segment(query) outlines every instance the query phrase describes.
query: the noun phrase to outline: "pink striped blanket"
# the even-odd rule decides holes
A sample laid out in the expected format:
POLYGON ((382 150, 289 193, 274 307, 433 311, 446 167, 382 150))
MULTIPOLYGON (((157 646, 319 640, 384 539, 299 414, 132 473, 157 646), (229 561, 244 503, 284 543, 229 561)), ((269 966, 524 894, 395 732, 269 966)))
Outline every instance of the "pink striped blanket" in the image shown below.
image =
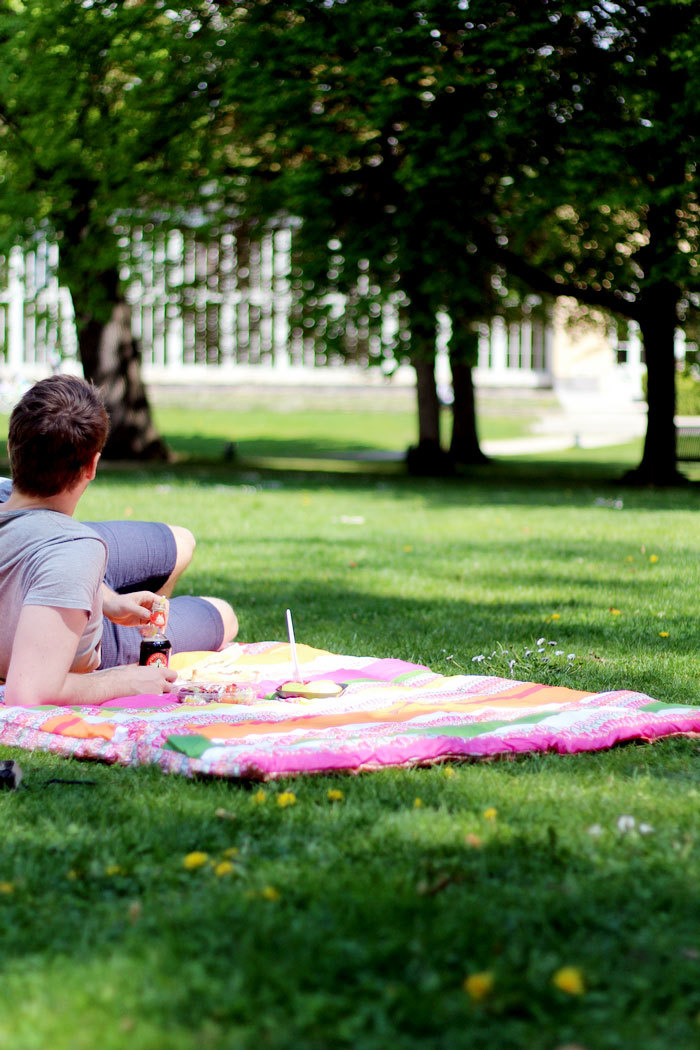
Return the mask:
POLYGON ((182 654, 172 660, 179 670, 179 699, 171 695, 124 698, 96 707, 0 707, 0 744, 125 765, 158 764, 165 772, 266 779, 296 774, 364 770, 548 750, 566 753, 602 749, 630 739, 651 740, 674 734, 700 731, 700 707, 660 702, 630 689, 597 693, 478 675, 442 676, 425 667, 399 660, 339 655, 302 645, 296 646, 304 680, 331 679, 343 687, 340 695, 325 700, 281 699, 275 690, 294 676, 288 644, 267 642, 234 646, 220 654, 182 654))

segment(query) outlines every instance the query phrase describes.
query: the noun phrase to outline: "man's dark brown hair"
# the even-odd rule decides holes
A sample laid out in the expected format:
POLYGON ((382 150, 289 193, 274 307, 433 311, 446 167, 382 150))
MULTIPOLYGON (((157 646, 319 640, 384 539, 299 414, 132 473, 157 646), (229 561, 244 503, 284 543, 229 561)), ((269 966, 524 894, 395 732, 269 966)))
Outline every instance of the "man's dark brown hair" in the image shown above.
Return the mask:
POLYGON ((27 391, 12 411, 9 427, 8 447, 13 486, 24 494, 41 497, 53 496, 78 482, 83 471, 105 444, 109 427, 108 417, 99 391, 91 384, 76 376, 56 375, 40 381, 27 391))

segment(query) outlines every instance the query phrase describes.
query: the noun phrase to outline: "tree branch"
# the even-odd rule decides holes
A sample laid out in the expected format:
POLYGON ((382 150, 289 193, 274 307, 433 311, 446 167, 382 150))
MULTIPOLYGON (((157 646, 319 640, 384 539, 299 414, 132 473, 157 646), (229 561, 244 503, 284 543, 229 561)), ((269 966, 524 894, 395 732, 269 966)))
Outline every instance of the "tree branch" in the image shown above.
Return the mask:
POLYGON ((615 292, 578 285, 572 281, 559 281, 550 276, 546 271, 524 259, 511 249, 498 244, 494 233, 488 225, 480 223, 471 232, 472 239, 479 249, 495 262, 499 263, 512 274, 527 283, 535 290, 555 296, 569 296, 586 305, 602 308, 621 315, 630 320, 639 320, 641 312, 640 301, 630 302, 615 292))

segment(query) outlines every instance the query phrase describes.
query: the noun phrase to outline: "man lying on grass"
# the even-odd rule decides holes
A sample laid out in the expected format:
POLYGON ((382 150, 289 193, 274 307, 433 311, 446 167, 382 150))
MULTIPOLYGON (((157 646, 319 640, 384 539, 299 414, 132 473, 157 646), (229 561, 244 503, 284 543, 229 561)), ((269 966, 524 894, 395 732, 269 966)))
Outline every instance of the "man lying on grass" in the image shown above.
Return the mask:
MULTIPOLYGON (((151 522, 79 523, 72 518, 80 498, 95 474, 108 431, 108 419, 98 390, 83 380, 72 376, 53 376, 36 384, 24 395, 11 414, 8 445, 12 479, 0 492, 0 553, 0 678, 6 680, 5 703, 14 705, 63 704, 97 704, 120 696, 168 692, 176 673, 165 666, 137 666, 141 625, 149 620, 155 594, 170 595, 177 580, 192 558, 195 542, 186 528, 151 522)), ((168 634, 174 651, 220 649, 234 638, 239 624, 229 603, 213 597, 178 596, 171 601, 168 634)))

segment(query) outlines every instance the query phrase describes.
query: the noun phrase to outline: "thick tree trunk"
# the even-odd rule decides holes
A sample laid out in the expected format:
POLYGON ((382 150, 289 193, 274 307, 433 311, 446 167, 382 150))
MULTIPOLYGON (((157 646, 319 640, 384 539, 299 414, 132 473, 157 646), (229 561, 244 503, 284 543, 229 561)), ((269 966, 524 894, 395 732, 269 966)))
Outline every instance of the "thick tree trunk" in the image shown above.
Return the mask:
POLYGON ((93 275, 93 285, 99 284, 99 296, 95 296, 92 288, 89 300, 83 288, 71 287, 78 334, 79 351, 85 377, 101 389, 110 420, 110 433, 102 456, 111 459, 168 460, 170 452, 155 429, 145 388, 141 375, 139 349, 132 335, 130 307, 118 294, 119 279, 116 269, 93 275), (96 298, 101 304, 110 303, 111 315, 104 321, 95 314, 92 303, 96 298))
POLYGON ((100 387, 110 419, 110 431, 103 455, 108 459, 166 460, 170 458, 168 449, 156 431, 140 370, 140 353, 131 332, 131 317, 128 303, 116 301, 110 319, 105 325, 93 318, 79 327, 78 337, 81 360, 85 377, 100 387))
POLYGON ((416 386, 418 417, 418 442, 420 446, 440 448, 440 407, 435 376, 435 359, 415 359, 413 364, 416 374, 416 386))
POLYGON ((675 369, 674 340, 677 321, 675 288, 661 282, 652 292, 648 292, 640 314, 640 326, 647 364, 647 380, 648 419, 642 459, 639 466, 626 474, 624 480, 631 484, 666 486, 683 483, 687 480, 677 469, 676 453, 675 408, 675 369))
POLYGON ((478 437, 475 396, 472 367, 464 361, 450 357, 454 400, 452 405, 453 421, 449 454, 453 462, 468 465, 488 463, 488 458, 481 450, 478 437))
POLYGON ((130 308, 121 295, 116 242, 111 228, 91 225, 91 205, 97 189, 89 180, 75 180, 75 214, 72 222, 67 223, 60 246, 59 277, 70 291, 73 302, 81 361, 85 377, 101 389, 110 419, 110 433, 102 456, 109 459, 168 460, 169 450, 156 431, 140 370, 140 352, 132 335, 130 308), (103 260, 99 267, 95 260, 103 260))
POLYGON ((416 475, 435 476, 450 472, 451 464, 440 443, 440 408, 435 375, 435 350, 436 322, 435 311, 429 296, 423 291, 419 273, 414 269, 404 276, 405 285, 410 297, 409 317, 411 361, 416 373, 416 385, 418 416, 418 443, 407 450, 406 462, 409 473, 416 475))
POLYGON ((435 359, 426 355, 415 358, 412 362, 416 375, 416 384, 418 415, 418 444, 407 450, 407 466, 410 474, 429 476, 441 475, 450 472, 450 461, 440 445, 440 407, 435 376, 435 359))

